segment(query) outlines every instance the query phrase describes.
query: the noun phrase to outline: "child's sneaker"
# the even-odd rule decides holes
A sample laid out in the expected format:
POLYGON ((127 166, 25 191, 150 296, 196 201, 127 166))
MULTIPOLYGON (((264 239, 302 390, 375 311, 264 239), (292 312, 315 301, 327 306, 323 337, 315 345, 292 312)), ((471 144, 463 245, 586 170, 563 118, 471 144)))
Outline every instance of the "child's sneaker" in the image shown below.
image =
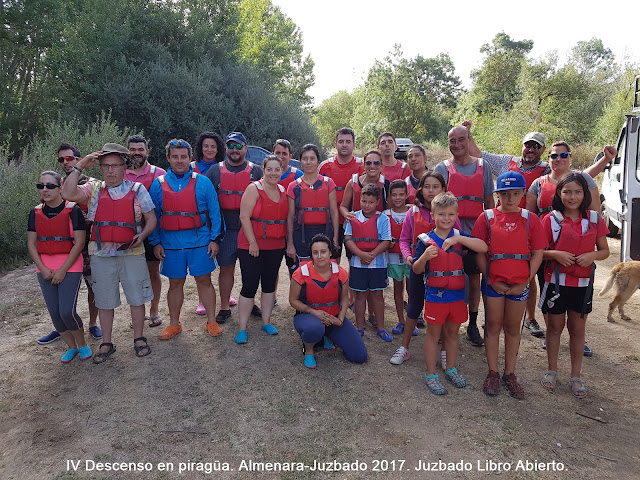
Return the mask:
POLYGON ((391 364, 398 365, 402 364, 404 361, 408 359, 409 355, 409 350, 402 346, 400 347, 399 347, 391 358, 390 361, 391 364))
POLYGON ((500 378, 499 374, 495 371, 491 370, 490 371, 485 380, 483 386, 483 392, 488 395, 492 396, 496 396, 498 393, 500 378))
POLYGON ((437 373, 429 375, 425 375, 425 382, 431 392, 436 395, 443 395, 447 393, 446 388, 442 385, 440 381, 437 373))
POLYGON ((446 378, 457 388, 463 388, 467 386, 466 381, 463 376, 459 374, 456 367, 453 367, 445 372, 446 378))
POLYGON ((517 399, 524 399, 524 391, 521 385, 517 381, 515 374, 508 374, 510 375, 503 374, 502 379, 506 387, 509 392, 510 396, 517 399))

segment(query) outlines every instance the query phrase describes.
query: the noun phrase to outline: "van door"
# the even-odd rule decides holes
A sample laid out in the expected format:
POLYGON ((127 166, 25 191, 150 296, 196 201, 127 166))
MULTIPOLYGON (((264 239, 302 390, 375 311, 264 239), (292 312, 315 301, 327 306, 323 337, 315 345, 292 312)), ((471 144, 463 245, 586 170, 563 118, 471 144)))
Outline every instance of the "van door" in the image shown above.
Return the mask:
MULTIPOLYGON (((622 216, 623 182, 623 161, 626 148, 626 122, 621 131, 616 146, 618 154, 604 170, 602 183, 600 191, 601 209, 602 215, 612 235, 617 234, 622 227, 623 215, 622 216)), ((598 161, 603 155, 601 151, 594 161, 598 161)))
POLYGON ((623 164, 623 188, 621 192, 622 214, 623 225, 622 226, 621 249, 620 255, 621 261, 640 260, 640 164, 638 155, 640 151, 639 144, 640 138, 639 133, 640 117, 636 115, 627 115, 625 133, 623 164))

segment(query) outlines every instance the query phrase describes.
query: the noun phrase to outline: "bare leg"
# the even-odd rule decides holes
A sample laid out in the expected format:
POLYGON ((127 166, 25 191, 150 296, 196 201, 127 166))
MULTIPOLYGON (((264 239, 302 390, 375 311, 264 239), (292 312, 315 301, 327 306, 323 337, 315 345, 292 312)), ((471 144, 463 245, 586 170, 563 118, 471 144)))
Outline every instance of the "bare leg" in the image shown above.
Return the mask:
POLYGON ((503 321, 503 326, 505 337, 505 374, 514 374, 520 342, 520 330, 521 322, 527 302, 522 302, 505 299, 505 309, 503 321))
POLYGON ((266 325, 270 323, 271 314, 273 309, 275 296, 275 292, 267 293, 261 292, 261 299, 262 321, 263 325, 266 325))
MULTIPOLYGON (((240 294, 238 301, 238 331, 246 330, 246 329, 250 314, 254 304, 254 299, 245 297, 240 294)), ((227 300, 228 302, 228 295, 227 300)))
POLYGON ((505 297, 487 297, 487 327, 485 335, 485 350, 489 369, 498 372, 498 367, 499 339, 503 326, 503 321, 505 305, 505 297))
MULTIPOLYGON (((133 327, 134 333, 134 339, 144 336, 143 329, 144 331, 145 313, 145 305, 143 304, 139 306, 130 306, 130 309, 133 327)), ((144 345, 143 341, 139 345, 144 345)))
POLYGON ((205 306, 207 318, 207 322, 215 322, 216 312, 216 292, 211 280, 211 274, 204 274, 206 275, 196 276, 194 278, 196 282, 197 289, 200 302, 205 306))
POLYGON ((436 370, 438 342, 442 331, 442 325, 427 323, 427 330, 423 346, 425 362, 427 367, 427 375, 435 374, 436 370))
POLYGON ((373 306, 373 310, 376 318, 377 325, 376 327, 378 331, 385 329, 384 310, 384 305, 383 290, 378 290, 369 292, 370 306, 373 306))
POLYGON ((469 312, 478 312, 481 294, 480 287, 480 274, 469 275, 469 312))
POLYGON ((405 327, 402 336, 402 344, 404 348, 408 349, 411 339, 413 332, 417 325, 417 319, 412 319, 407 317, 405 321, 405 327))
POLYGON ((446 321, 443 330, 444 335, 443 336, 442 351, 445 351, 445 341, 446 343, 447 365, 447 370, 457 367, 457 360, 459 345, 459 332, 460 324, 448 321, 446 321))
POLYGON ((581 320, 579 312, 568 311, 567 314, 568 318, 567 323, 570 339, 571 373, 571 377, 580 377, 583 358, 585 339, 585 331, 587 315, 581 320))
POLYGON ((219 278, 220 304, 220 310, 229 310, 229 297, 230 297, 234 282, 235 266, 235 262, 234 264, 220 267, 219 278))
POLYGON ((150 311, 150 317, 158 316, 159 305, 161 294, 162 282, 159 269, 160 263, 155 261, 149 262, 148 260, 147 266, 154 296, 154 300, 151 300, 150 311))
POLYGON ((366 305, 367 297, 369 292, 354 291, 355 293, 355 308, 356 326, 358 330, 363 330, 365 326, 365 318, 364 320, 366 305))
POLYGON ((565 326, 565 314, 553 315, 548 315, 546 339, 546 344, 548 363, 548 370, 557 372, 558 368, 558 362, 559 346, 562 332, 565 326))
POLYGON ((76 349, 81 347, 86 346, 86 342, 84 338, 84 329, 81 328, 75 331, 68 330, 64 332, 60 332, 60 336, 66 344, 69 349, 76 349))
MULTIPOLYGON (((103 334, 103 343, 112 343, 112 330, 114 318, 114 310, 99 309, 99 314, 100 324, 103 334)), ((103 353, 109 351, 109 347, 103 347, 98 350, 103 353)))
POLYGON ((537 284, 535 277, 531 281, 529 285, 529 296, 526 303, 527 320, 535 319, 536 311, 537 297, 538 293, 537 284))
POLYGON ((394 293, 394 301, 399 322, 405 323, 404 312, 404 277, 402 281, 398 282, 397 280, 393 279, 394 293))
POLYGON ((169 278, 169 289, 167 293, 167 297, 170 319, 170 326, 178 327, 179 323, 181 308, 183 304, 184 296, 183 290, 186 278, 169 278))

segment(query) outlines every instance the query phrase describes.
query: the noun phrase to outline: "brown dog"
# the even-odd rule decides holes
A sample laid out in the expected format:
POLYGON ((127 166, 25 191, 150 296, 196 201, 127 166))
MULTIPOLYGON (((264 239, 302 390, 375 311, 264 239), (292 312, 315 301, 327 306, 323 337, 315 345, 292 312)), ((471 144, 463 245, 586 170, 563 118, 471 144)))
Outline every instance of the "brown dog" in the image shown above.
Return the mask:
POLYGON ((631 318, 625 315, 623 309, 624 305, 640 286, 640 261, 630 261, 617 264, 611 271, 608 279, 598 296, 602 296, 607 292, 615 285, 615 296, 613 300, 609 305, 607 320, 613 322, 612 314, 617 305, 622 320, 631 321, 631 318))

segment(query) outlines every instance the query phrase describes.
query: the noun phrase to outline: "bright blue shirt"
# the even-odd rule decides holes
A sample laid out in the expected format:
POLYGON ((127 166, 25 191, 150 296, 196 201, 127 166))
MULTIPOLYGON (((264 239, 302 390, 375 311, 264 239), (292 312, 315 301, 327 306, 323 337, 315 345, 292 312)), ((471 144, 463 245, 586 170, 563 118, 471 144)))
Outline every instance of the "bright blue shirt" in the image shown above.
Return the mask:
MULTIPOLYGON (((210 180, 205 175, 196 175, 196 180, 195 192, 198 211, 205 211, 209 213, 200 215, 202 226, 196 229, 170 231, 161 228, 161 219, 163 211, 162 198, 162 188, 159 179, 155 179, 150 188, 149 192, 155 206, 155 212, 158 222, 155 231, 149 236, 150 244, 156 246, 159 242, 165 249, 172 250, 185 249, 206 246, 212 241, 219 241, 224 232, 220 211, 217 194, 210 180)), ((178 192, 185 188, 191 179, 192 168, 179 179, 170 167, 164 178, 171 189, 178 192)))
MULTIPOLYGON (((281 176, 281 181, 283 180, 290 174, 292 166, 290 164, 288 168, 281 176)), ((300 168, 296 167, 297 169, 295 177, 295 179, 302 177, 304 174, 302 170, 300 168)))
POLYGON ((215 161, 213 162, 206 162, 202 159, 198 159, 196 163, 202 175, 206 175, 206 174, 210 167, 216 163, 215 161))
MULTIPOLYGON (((429 302, 438 303, 451 303, 466 299, 465 298, 465 290, 463 289, 458 290, 444 289, 434 287, 430 287, 426 285, 427 274, 429 270, 429 262, 427 262, 425 269, 425 300, 429 302)), ((427 247, 421 240, 418 240, 414 259, 418 259, 423 254, 427 247)), ((434 231, 427 233, 431 239, 441 248, 445 239, 440 238, 434 231)), ((458 231, 461 236, 473 238, 471 235, 463 231, 458 231)), ((454 230, 452 229, 447 237, 448 238, 453 236, 454 230)), ((467 250, 465 246, 462 250, 467 250)))

